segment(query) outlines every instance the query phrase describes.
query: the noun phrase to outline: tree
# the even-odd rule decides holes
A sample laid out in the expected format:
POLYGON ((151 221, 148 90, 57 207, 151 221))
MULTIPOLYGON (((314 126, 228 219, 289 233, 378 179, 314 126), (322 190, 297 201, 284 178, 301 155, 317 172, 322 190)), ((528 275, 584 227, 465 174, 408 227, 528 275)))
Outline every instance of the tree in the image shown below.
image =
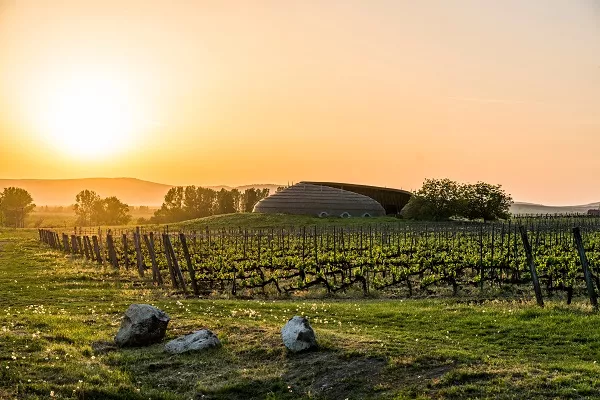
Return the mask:
POLYGON ((24 227, 24 221, 26 216, 33 211, 36 206, 33 203, 33 199, 29 192, 24 189, 15 187, 9 187, 4 189, 0 196, 0 210, 2 217, 3 224, 6 226, 11 226, 16 228, 20 228, 24 227))
POLYGON ((222 188, 217 194, 217 200, 215 206, 215 214, 217 215, 222 214, 233 213, 236 211, 235 204, 235 200, 232 191, 228 191, 222 188))
POLYGON ((269 196, 270 192, 268 188, 262 189, 249 188, 251 189, 246 189, 242 195, 243 212, 252 212, 255 205, 261 200, 269 196))
POLYGON ((239 212, 241 207, 241 200, 242 196, 241 192, 237 189, 232 189, 231 191, 231 195, 233 200, 234 210, 233 212, 239 212))
POLYGON ((113 196, 103 199, 94 191, 84 190, 76 195, 76 203, 73 208, 78 216, 76 223, 81 226, 104 225, 120 225, 127 224, 131 219, 129 212, 129 206, 121 202, 118 198, 113 196))
POLYGON ((510 207, 513 202, 511 196, 504 191, 500 185, 493 185, 482 182, 477 182, 476 184, 466 185, 463 187, 465 208, 464 217, 471 219, 484 219, 484 221, 490 221, 500 219, 505 219, 510 217, 510 207))
POLYGON ((117 197, 112 196, 102 200, 103 206, 102 224, 107 225, 124 225, 128 223, 132 218, 129 212, 129 206, 120 201, 117 197))
POLYGON ((462 205, 462 187, 457 183, 448 179, 426 179, 423 185, 411 198, 408 203, 401 212, 404 217, 413 219, 432 220, 446 220, 453 216, 461 215, 462 205))
POLYGON ((402 209, 401 214, 406 218, 426 220, 446 220, 452 217, 460 217, 470 219, 483 219, 487 221, 508 218, 512 198, 502 190, 500 185, 493 185, 482 182, 474 184, 462 184, 446 179, 426 179, 422 188, 413 195, 406 206, 402 209))
POLYGON ((73 208, 77 216, 76 224, 80 226, 89 226, 100 223, 99 219, 100 219, 103 209, 100 196, 96 192, 89 190, 83 190, 76 195, 76 203, 73 208))
POLYGON ((185 218, 183 207, 184 203, 184 187, 174 187, 169 190, 165 196, 164 201, 160 209, 156 211, 151 219, 151 222, 156 223, 177 221, 184 220, 185 218))

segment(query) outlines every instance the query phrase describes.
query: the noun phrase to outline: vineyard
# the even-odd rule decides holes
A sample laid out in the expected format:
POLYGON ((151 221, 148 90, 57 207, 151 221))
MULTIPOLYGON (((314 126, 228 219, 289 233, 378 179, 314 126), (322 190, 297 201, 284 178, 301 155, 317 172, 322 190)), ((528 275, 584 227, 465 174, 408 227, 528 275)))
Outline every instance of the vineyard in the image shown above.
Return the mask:
POLYGON ((261 229, 203 229, 181 232, 133 230, 98 232, 78 230, 74 232, 39 231, 40 239, 53 248, 113 267, 136 270, 140 277, 151 278, 155 285, 169 285, 181 292, 204 296, 216 293, 247 296, 260 295, 287 295, 317 289, 327 293, 357 291, 367 294, 374 291, 405 297, 438 294, 458 294, 462 291, 489 288, 531 287, 537 280, 547 296, 557 292, 565 292, 569 303, 574 293, 582 292, 586 289, 585 268, 589 262, 588 291, 593 280, 599 287, 600 251, 600 218, 569 217, 565 218, 522 218, 499 223, 371 224, 356 226, 321 226, 261 229), (579 252, 573 226, 578 226, 582 239, 579 252))

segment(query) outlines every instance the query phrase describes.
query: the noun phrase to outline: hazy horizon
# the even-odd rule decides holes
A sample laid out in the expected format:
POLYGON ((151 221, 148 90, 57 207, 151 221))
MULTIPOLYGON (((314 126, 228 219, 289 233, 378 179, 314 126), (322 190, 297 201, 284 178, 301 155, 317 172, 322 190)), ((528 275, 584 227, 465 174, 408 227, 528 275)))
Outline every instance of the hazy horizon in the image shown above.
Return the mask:
MULTIPOLYGON (((297 182, 288 182, 284 183, 270 182, 236 185, 205 185, 194 183, 179 185, 172 185, 168 183, 148 181, 132 177, 117 177, 113 178, 99 177, 91 177, 87 178, 51 179, 0 179, 0 191, 7 187, 14 185, 29 190, 38 206, 69 206, 75 203, 76 194, 85 189, 96 191, 102 197, 115 196, 132 206, 141 206, 159 207, 163 202, 164 196, 172 186, 200 186, 219 190, 223 188, 230 190, 235 188, 242 191, 249 187, 262 188, 268 187, 272 191, 282 185, 292 184, 297 182)), ((542 214, 560 212, 586 212, 588 208, 595 208, 600 200, 588 203, 554 204, 525 202, 514 198, 515 204, 512 208, 515 213, 537 213, 542 214), (566 210, 573 207, 573 210, 566 210)))
POLYGON ((337 181, 416 190, 426 178, 448 178, 462 182, 483 181, 501 185, 517 201, 551 205, 579 205, 600 201, 600 159, 595 154, 600 142, 600 4, 593 0, 476 1, 334 1, 318 3, 285 1, 240 1, 233 6, 220 2, 30 0, 0 0, 0 179, 76 179, 94 177, 130 177, 173 185, 235 186, 262 182, 337 181))

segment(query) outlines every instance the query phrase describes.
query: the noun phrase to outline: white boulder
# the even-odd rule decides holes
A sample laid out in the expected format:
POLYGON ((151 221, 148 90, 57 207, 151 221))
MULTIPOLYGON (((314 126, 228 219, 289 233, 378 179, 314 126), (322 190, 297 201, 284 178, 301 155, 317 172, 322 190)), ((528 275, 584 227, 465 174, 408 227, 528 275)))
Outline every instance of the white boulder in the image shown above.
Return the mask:
POLYGON ((281 330, 281 334, 283 342, 287 349, 293 352, 300 352, 315 349, 318 347, 315 334, 307 319, 299 316, 295 316, 289 320, 281 330))
POLYGON ((169 342, 165 345, 165 351, 172 354, 176 354, 207 349, 220 346, 220 342, 217 336, 209 330, 203 329, 184 336, 180 337, 169 342))

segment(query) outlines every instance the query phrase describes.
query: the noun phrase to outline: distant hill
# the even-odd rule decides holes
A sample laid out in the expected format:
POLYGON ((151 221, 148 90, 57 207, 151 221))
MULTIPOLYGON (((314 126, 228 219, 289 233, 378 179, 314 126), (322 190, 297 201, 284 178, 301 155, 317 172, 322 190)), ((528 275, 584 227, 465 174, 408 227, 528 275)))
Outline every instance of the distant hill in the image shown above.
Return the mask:
MULTIPOLYGON (((140 205, 155 206, 161 206, 165 195, 173 185, 162 184, 131 178, 86 178, 81 179, 38 180, 34 179, 0 179, 0 191, 7 187, 13 186, 22 188, 30 192, 36 204, 54 206, 74 204, 76 195, 82 190, 88 189, 96 192, 102 197, 115 196, 127 204, 136 206, 140 205)), ((238 190, 243 190, 253 187, 262 189, 267 188, 274 192, 280 185, 272 184, 241 185, 238 190)), ((222 188, 232 190, 230 186, 206 186, 218 190, 222 188)))
POLYGON ((593 203, 584 205, 564 206, 547 206, 538 204, 515 202, 511 207, 511 213, 516 214, 562 214, 585 213, 590 209, 598 209, 600 203, 593 203))

